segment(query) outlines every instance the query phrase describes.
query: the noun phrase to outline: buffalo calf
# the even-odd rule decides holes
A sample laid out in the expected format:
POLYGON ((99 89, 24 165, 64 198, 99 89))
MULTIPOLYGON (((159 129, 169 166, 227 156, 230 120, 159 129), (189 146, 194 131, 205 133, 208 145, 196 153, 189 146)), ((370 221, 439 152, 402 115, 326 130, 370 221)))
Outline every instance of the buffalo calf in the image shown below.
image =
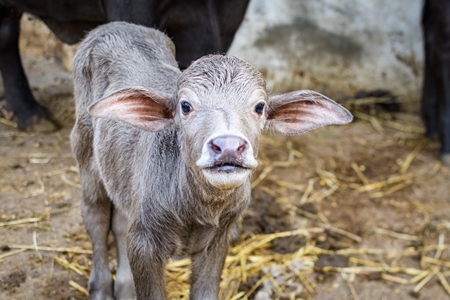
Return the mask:
POLYGON ((73 68, 76 105, 76 120, 71 136, 72 148, 78 164, 83 193, 82 210, 84 225, 91 238, 93 250, 93 267, 89 282, 90 299, 166 299, 164 271, 169 258, 191 257, 192 269, 190 299, 217 299, 221 275, 230 236, 240 215, 249 203, 251 192, 250 184, 251 176, 257 166, 258 145, 263 128, 286 134, 298 134, 324 125, 349 123, 353 116, 343 107, 319 93, 305 90, 274 96, 267 96, 265 80, 257 70, 240 59, 219 55, 201 57, 181 73, 174 56, 175 49, 170 39, 159 31, 127 23, 119 22, 104 25, 92 31, 76 51, 73 68), (118 254, 117 278, 114 289, 107 259, 107 237, 110 227, 116 238, 118 254))

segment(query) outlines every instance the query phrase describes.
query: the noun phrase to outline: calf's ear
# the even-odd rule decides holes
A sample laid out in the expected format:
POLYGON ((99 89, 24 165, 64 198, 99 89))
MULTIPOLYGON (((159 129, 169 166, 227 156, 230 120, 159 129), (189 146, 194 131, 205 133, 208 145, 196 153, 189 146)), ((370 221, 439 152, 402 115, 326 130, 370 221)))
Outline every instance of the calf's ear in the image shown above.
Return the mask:
POLYGON ((174 123, 174 111, 173 96, 154 90, 142 87, 134 87, 118 91, 100 100, 89 107, 88 111, 93 117, 106 118, 121 121, 140 129, 153 132, 161 130, 174 123))
POLYGON ((266 124, 266 129, 273 129, 284 134, 298 134, 320 127, 333 124, 346 124, 352 121, 353 117, 349 111, 339 104, 319 93, 308 90, 301 90, 279 95, 270 96, 268 102, 269 106, 268 117, 266 124))

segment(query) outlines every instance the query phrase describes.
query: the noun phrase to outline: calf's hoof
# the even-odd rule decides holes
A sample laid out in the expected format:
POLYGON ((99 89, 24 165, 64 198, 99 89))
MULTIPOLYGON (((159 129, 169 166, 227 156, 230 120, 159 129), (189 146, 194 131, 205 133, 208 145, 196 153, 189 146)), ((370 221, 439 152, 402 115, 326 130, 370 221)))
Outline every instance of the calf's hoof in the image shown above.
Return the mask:
POLYGON ((115 299, 118 300, 135 300, 137 299, 134 286, 128 286, 130 285, 127 286, 115 287, 115 299))
POLYGON ((112 283, 105 282, 102 284, 97 285, 94 283, 90 282, 88 285, 89 295, 89 299, 92 300, 115 300, 115 298, 113 295, 112 283))

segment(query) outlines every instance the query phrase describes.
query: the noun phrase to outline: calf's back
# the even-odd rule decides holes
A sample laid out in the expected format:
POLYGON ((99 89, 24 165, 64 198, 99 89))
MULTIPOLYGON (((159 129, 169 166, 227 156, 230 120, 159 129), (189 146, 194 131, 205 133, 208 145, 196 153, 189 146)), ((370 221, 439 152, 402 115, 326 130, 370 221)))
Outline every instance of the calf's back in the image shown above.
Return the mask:
MULTIPOLYGON (((88 114, 89 106, 110 94, 128 87, 146 87, 173 94, 176 88, 176 83, 180 73, 174 57, 174 45, 168 37, 158 30, 121 22, 115 22, 92 31, 77 51, 74 61, 74 91, 76 102, 76 122, 72 135, 73 152, 80 165, 87 166, 99 177, 112 198, 123 199, 125 203, 118 202, 114 205, 122 206, 126 211, 130 209, 128 199, 137 187, 134 179, 144 174, 145 164, 142 160, 167 161, 163 164, 155 164, 151 165, 153 175, 157 168, 172 166, 169 170, 173 170, 174 163, 166 158, 176 157, 177 141, 175 131, 170 129, 155 133, 145 132, 118 122, 105 119, 95 119, 88 114)), ((159 174, 165 174, 163 169, 159 174)))

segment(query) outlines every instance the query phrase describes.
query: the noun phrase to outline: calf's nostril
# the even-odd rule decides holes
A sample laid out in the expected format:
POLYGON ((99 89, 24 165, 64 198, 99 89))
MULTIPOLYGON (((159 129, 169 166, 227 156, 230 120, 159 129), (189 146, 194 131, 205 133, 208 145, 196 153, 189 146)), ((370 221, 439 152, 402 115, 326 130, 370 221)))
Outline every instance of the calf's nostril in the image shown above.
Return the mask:
POLYGON ((242 154, 246 149, 247 148, 247 144, 244 140, 244 143, 243 143, 239 146, 237 150, 238 152, 238 153, 242 154))
POLYGON ((215 141, 211 141, 210 144, 210 146, 212 150, 215 154, 220 154, 222 149, 217 145, 213 142, 215 141))

